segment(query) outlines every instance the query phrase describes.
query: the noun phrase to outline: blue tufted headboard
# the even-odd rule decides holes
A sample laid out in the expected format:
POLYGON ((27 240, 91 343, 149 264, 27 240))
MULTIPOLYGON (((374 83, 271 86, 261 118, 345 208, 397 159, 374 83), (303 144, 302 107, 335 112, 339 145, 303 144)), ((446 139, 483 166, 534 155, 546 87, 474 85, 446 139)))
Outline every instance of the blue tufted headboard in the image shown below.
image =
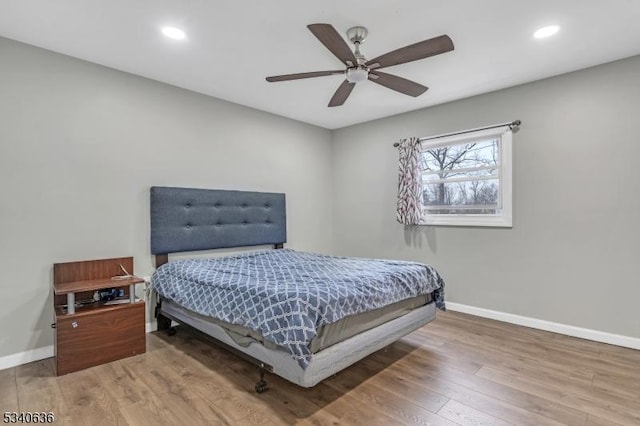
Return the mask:
POLYGON ((151 254, 163 254, 211 249, 275 244, 280 245, 286 241, 286 219, 285 194, 240 191, 197 189, 166 187, 152 187, 150 192, 151 230, 151 254))

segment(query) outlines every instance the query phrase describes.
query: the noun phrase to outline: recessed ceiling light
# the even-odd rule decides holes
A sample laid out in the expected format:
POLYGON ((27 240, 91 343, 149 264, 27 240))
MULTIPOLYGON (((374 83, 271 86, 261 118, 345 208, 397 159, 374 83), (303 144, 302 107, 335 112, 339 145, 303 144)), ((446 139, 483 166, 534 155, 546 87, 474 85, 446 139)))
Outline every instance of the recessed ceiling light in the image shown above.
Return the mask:
POLYGON ((168 27, 168 26, 162 28, 162 32, 165 36, 175 40, 181 40, 186 38, 186 35, 184 31, 180 29, 173 27, 168 27))
POLYGON ((535 38, 545 38, 551 36, 555 34, 559 31, 559 26, 557 25, 550 25, 552 26, 547 26, 539 29, 533 34, 535 38))

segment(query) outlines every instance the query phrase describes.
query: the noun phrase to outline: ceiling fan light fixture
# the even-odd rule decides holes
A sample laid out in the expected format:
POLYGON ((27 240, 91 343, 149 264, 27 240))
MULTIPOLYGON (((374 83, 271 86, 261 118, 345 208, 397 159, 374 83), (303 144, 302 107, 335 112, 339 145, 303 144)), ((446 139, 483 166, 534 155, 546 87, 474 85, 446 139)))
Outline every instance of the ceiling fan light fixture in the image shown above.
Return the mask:
POLYGON ((369 70, 360 66, 359 68, 351 68, 347 69, 346 74, 346 80, 352 83, 356 83, 364 81, 368 79, 369 74, 369 70))
POLYGON ((182 40, 186 38, 186 35, 184 31, 180 29, 175 27, 165 26, 161 30, 164 35, 169 38, 176 40, 182 40))
POLYGON ((549 26, 543 27, 537 30, 533 35, 535 38, 540 39, 549 37, 555 34, 559 31, 560 27, 557 25, 553 25, 549 26))

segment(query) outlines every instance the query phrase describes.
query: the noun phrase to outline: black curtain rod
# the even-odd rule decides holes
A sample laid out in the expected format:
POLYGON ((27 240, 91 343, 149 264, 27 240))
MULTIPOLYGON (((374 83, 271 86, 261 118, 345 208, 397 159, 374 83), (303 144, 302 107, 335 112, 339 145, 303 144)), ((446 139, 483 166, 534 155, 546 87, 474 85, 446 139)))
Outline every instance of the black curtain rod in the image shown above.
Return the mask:
MULTIPOLYGON (((484 127, 455 132, 428 137, 420 138, 419 139, 420 142, 430 140, 451 136, 464 134, 479 131, 508 126, 511 130, 516 129, 521 125, 521 120, 515 120, 515 121, 493 125, 484 127)), ((396 142, 392 145, 397 148, 400 144, 396 142)))

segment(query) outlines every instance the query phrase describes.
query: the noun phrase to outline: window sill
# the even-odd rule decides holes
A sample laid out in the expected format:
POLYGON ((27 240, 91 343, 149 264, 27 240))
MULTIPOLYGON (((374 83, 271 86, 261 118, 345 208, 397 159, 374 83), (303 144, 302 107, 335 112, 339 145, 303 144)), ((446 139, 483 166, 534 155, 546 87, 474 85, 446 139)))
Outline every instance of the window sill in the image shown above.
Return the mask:
POLYGON ((423 225, 434 226, 460 226, 483 227, 499 227, 512 228, 512 221, 511 217, 504 216, 481 217, 483 216, 457 216, 451 215, 446 217, 436 217, 432 216, 426 217, 423 221, 423 225))

